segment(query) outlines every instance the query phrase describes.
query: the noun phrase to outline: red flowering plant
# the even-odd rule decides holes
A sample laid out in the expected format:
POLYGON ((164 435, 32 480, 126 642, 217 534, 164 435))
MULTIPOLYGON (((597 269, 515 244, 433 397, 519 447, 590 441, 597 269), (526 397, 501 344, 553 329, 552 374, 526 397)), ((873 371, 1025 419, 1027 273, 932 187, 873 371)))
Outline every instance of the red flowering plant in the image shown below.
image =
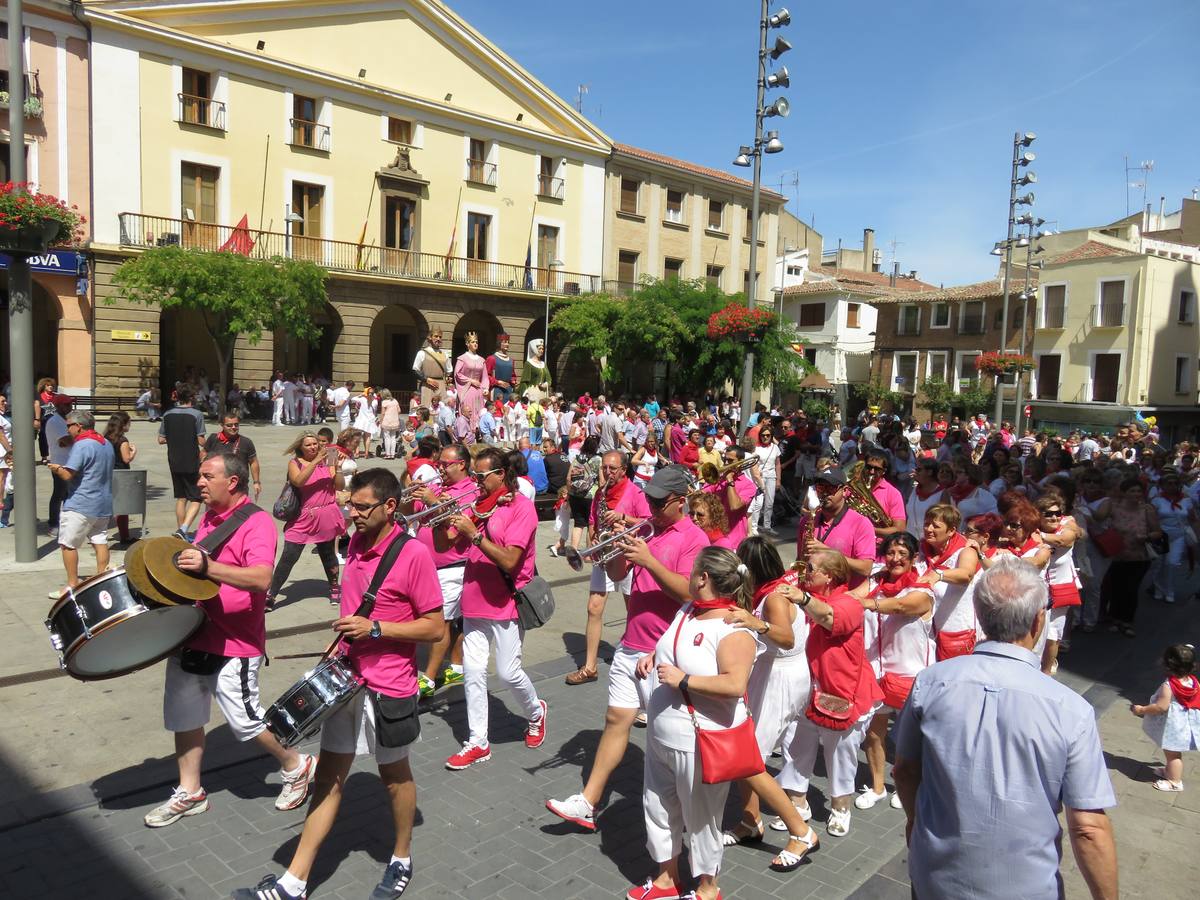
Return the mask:
POLYGON ((1031 371, 1036 366, 1032 357, 1015 354, 1004 354, 997 352, 985 352, 976 357, 975 364, 978 371, 998 376, 1011 372, 1031 371))
POLYGON ((764 334, 776 325, 776 316, 771 310, 762 308, 750 309, 739 303, 731 303, 711 314, 708 320, 707 333, 710 339, 729 337, 754 342, 761 341, 764 334))
POLYGON ((85 236, 82 225, 87 221, 78 211, 78 207, 68 205, 54 196, 43 193, 30 192, 31 184, 6 182, 0 185, 0 248, 41 250, 50 245, 77 244, 84 242, 85 236))

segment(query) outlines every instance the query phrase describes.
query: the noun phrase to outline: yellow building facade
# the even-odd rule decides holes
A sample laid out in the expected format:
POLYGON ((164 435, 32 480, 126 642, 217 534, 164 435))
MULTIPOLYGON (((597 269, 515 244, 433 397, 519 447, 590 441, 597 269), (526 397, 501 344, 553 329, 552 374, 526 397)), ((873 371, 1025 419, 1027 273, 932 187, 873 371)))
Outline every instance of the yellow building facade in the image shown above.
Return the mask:
POLYGON ((502 330, 512 336, 512 355, 522 358, 526 338, 543 335, 546 296, 591 292, 601 288, 605 167, 611 145, 608 138, 441 2, 186 2, 169 3, 103 2, 85 4, 93 35, 95 71, 104 73, 94 97, 97 392, 123 392, 179 376, 185 366, 216 367, 191 318, 129 305, 117 297, 110 278, 122 261, 145 248, 170 244, 310 259, 330 269, 323 340, 309 347, 278 333, 238 350, 232 377, 243 386, 263 384, 278 367, 407 390, 412 387, 411 360, 432 327, 442 328, 458 354, 466 331, 478 331, 486 355, 502 330))

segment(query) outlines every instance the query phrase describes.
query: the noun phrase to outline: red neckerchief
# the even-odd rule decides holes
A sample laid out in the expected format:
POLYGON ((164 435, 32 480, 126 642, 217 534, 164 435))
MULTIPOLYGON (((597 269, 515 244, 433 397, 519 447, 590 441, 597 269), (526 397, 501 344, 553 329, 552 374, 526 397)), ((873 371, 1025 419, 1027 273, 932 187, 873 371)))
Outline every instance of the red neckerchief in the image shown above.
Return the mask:
POLYGON ((605 489, 604 500, 610 512, 616 510, 622 499, 625 491, 629 484, 629 479, 623 476, 605 489))
POLYGON ((106 439, 99 434, 94 430, 82 430, 76 437, 75 441, 90 440, 100 443, 106 443, 106 439))
POLYGON ((984 547, 983 556, 990 559, 997 553, 1000 548, 995 545, 989 544, 984 547))
POLYGON ((1178 510, 1182 508, 1182 500, 1184 499, 1182 494, 1177 498, 1174 499, 1162 493, 1159 494, 1162 499, 1168 500, 1173 508, 1178 510))
POLYGON ((1181 678, 1172 676, 1168 680, 1174 699, 1187 709, 1200 709, 1200 683, 1195 676, 1191 676, 1192 684, 1190 688, 1183 685, 1181 678))
POLYGON ((916 571, 911 569, 894 582, 879 581, 870 594, 871 597, 877 597, 881 595, 887 597, 894 597, 914 585, 920 576, 916 571))
POLYGON ((509 493, 506 486, 502 486, 485 497, 476 501, 473 507, 474 514, 486 514, 491 512, 496 506, 500 498, 509 493))
POLYGON ((779 578, 773 580, 763 585, 756 590, 754 594, 754 604, 756 608, 763 598, 774 592, 780 586, 785 584, 795 586, 797 580, 795 570, 790 570, 779 578))
POLYGON ((725 532, 718 528, 715 527, 703 530, 710 541, 710 543, 714 543, 725 536, 725 532))
MULTIPOLYGON (((413 457, 408 459, 406 465, 411 479, 421 467, 425 465, 433 466, 434 464, 430 458, 420 457, 413 457)), ((336 447, 344 453, 346 453, 341 447, 336 447)))
POLYGON ((967 546, 965 537, 956 531, 952 533, 944 549, 938 552, 926 541, 921 541, 921 551, 930 567, 936 570, 942 570, 946 568, 945 561, 957 551, 967 546))
POLYGON ((710 600, 696 599, 692 600, 692 611, 693 615, 709 611, 721 609, 730 609, 738 606, 733 599, 725 597, 719 597, 710 600))
POLYGON ((1038 542, 1031 535, 1021 547, 1015 549, 1009 548, 1010 552, 1019 557, 1023 557, 1028 552, 1038 546, 1038 542))
POLYGON ((914 484, 916 495, 921 502, 925 501, 935 493, 941 490, 940 484, 936 484, 929 492, 923 492, 920 487, 914 484))
POLYGON ((960 503, 972 494, 976 490, 977 486, 969 482, 965 485, 953 484, 948 490, 955 503, 960 503))

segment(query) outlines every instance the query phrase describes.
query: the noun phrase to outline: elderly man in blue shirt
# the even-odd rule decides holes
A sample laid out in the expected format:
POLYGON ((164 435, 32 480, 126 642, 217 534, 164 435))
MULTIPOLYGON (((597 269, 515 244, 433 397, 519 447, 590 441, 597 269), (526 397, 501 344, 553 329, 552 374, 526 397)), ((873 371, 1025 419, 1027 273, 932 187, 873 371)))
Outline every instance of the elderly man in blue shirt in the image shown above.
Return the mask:
POLYGON ((1026 561, 1005 556, 980 575, 973 594, 976 614, 987 639, 972 654, 934 664, 918 674, 896 727, 895 785, 908 819, 910 880, 917 900, 1013 898, 1051 900, 1062 897, 1060 812, 1065 806, 1067 829, 1077 864, 1095 898, 1117 898, 1117 857, 1111 823, 1104 809, 1116 805, 1092 709, 1085 699, 1041 672, 1033 648, 1045 624, 1047 589, 1043 576, 1026 561))
MULTIPOLYGON (((112 444, 94 430, 94 418, 90 412, 77 410, 66 414, 66 425, 71 444, 68 458, 64 464, 51 463, 48 467, 52 476, 67 483, 69 494, 62 506, 57 539, 62 553, 68 589, 79 585, 79 548, 90 542, 96 555, 97 572, 103 572, 109 565, 108 524, 113 511, 112 478, 115 457, 112 444)), ((53 590, 48 594, 53 600, 62 594, 62 590, 53 590)))

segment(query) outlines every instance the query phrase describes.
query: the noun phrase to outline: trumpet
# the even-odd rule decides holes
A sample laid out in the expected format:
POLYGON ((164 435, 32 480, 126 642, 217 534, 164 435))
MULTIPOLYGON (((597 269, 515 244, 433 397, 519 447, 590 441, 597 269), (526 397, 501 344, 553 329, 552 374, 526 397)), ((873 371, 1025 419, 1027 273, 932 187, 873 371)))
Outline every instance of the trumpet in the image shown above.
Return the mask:
POLYGON ((758 463, 758 458, 754 456, 749 456, 736 462, 727 464, 719 468, 711 463, 702 464, 699 469, 700 479, 704 484, 714 484, 731 474, 736 476, 748 471, 758 463))
POLYGON ((600 532, 603 536, 598 542, 581 550, 569 547, 565 550, 565 556, 572 570, 581 571, 586 560, 597 565, 604 565, 614 560, 623 553, 621 542, 627 539, 636 538, 645 540, 654 535, 653 523, 647 518, 619 531, 607 530, 600 532))
POLYGON ((401 490, 400 494, 398 499, 400 503, 410 503, 415 500, 417 491, 427 488, 436 491, 441 485, 441 479, 435 479, 427 482, 413 481, 401 490))
POLYGON ((441 501, 409 515, 397 515, 397 521, 401 523, 406 530, 424 526, 436 527, 444 523, 453 517, 464 513, 465 509, 459 498, 452 497, 441 501))

